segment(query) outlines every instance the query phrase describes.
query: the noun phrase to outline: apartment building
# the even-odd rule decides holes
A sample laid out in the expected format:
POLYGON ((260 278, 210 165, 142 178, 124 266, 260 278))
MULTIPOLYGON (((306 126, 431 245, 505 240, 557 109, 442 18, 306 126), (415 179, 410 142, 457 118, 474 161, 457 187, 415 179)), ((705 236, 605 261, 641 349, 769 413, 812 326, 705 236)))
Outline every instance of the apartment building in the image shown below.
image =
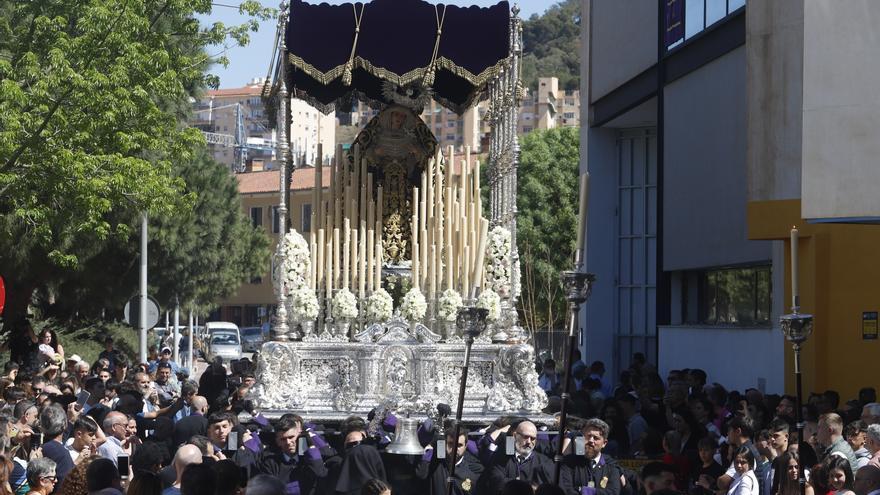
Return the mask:
MULTIPOLYGON (((245 87, 210 90, 204 97, 194 103, 192 125, 206 132, 221 135, 216 139, 209 139, 209 148, 215 160, 232 168, 235 160, 235 138, 240 114, 244 140, 247 144, 247 160, 244 170, 249 172, 275 169, 276 154, 275 150, 276 134, 270 125, 261 96, 264 81, 255 78, 245 87)), ((290 140, 297 161, 303 160, 307 163, 314 163, 317 157, 317 144, 322 142, 325 156, 330 156, 334 147, 336 122, 335 113, 324 115, 305 101, 294 99, 291 106, 292 118, 290 140)))

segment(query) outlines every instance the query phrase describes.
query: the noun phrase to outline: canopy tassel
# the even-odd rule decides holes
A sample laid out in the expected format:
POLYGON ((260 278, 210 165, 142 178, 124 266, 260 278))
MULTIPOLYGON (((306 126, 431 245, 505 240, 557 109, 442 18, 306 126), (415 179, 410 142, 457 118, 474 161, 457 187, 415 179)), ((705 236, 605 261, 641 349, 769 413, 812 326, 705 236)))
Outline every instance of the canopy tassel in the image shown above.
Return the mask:
POLYGON ((422 81, 422 87, 426 89, 430 87, 434 84, 436 71, 436 60, 439 49, 439 45, 441 38, 443 24, 445 20, 446 9, 446 5, 443 5, 443 11, 442 15, 439 13, 438 6, 434 4, 435 12, 435 17, 437 25, 436 38, 431 60, 428 66, 422 81))
POLYGON ((361 4, 361 10, 358 14, 357 8, 357 4, 352 4, 355 22, 355 33, 350 55, 349 59, 346 63, 343 70, 342 79, 343 85, 347 87, 351 85, 352 81, 352 73, 359 34, 361 22, 366 4, 361 4))

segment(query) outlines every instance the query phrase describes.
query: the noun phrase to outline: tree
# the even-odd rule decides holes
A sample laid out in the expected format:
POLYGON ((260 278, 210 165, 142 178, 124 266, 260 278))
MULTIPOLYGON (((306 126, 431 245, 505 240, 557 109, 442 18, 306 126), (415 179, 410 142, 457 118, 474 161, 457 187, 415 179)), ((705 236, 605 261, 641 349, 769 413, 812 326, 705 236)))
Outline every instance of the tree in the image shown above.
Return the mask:
MULTIPOLYGON (((194 207, 190 210, 179 214, 150 219, 148 252, 149 292, 165 308, 173 307, 176 301, 184 307, 212 307, 217 300, 230 295, 244 282, 267 273, 269 265, 269 240, 262 229, 253 227, 242 209, 236 181, 225 166, 216 162, 202 149, 194 159, 176 167, 176 175, 185 181, 187 191, 195 194, 194 207)), ((63 321, 75 317, 120 316, 125 302, 137 292, 140 236, 133 236, 126 239, 114 239, 102 244, 102 248, 83 260, 79 265, 60 274, 52 303, 46 307, 46 313, 63 321)), ((140 217, 133 214, 128 221, 134 226, 139 225, 140 217)))
POLYGON ((521 258, 523 284, 521 299, 521 309, 526 326, 532 333, 543 329, 550 331, 560 327, 566 315, 564 296, 559 277, 560 270, 571 269, 576 240, 578 200, 579 128, 566 127, 528 133, 522 140, 517 197, 518 217, 518 246, 521 258))
POLYGON ((538 77, 551 75, 559 78, 560 89, 573 90, 579 89, 580 65, 579 55, 580 51, 580 0, 565 0, 552 6, 541 17, 536 14, 523 22, 523 47, 522 78, 525 85, 533 90, 537 88, 538 77))
MULTIPOLYGON (((237 43, 247 43, 248 31, 256 29, 256 21, 229 28, 219 23, 202 29, 194 15, 211 11, 211 0, 36 0, 28 1, 0 0, 0 217, 0 271, 7 283, 10 297, 5 316, 10 320, 22 315, 36 288, 53 279, 59 269, 71 269, 111 238, 126 239, 131 230, 129 222, 119 220, 142 210, 155 217, 177 215, 192 207, 195 197, 172 172, 172 164, 187 162, 203 140, 199 131, 183 126, 179 112, 193 92, 217 80, 204 72, 214 60, 205 50, 231 39, 237 43)), ((241 9, 262 19, 272 13, 247 0, 241 9)))

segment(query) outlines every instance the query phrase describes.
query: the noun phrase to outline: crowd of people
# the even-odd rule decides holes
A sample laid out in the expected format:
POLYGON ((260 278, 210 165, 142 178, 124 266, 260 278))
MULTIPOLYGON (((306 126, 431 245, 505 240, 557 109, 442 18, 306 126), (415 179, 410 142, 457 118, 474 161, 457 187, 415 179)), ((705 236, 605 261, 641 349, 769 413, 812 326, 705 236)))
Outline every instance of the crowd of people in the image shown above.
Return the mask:
MULTIPOLYGON (((796 437, 794 398, 762 394, 759 390, 729 391, 718 384, 709 384, 702 370, 672 370, 664 380, 638 355, 616 384, 607 383, 602 363, 572 365, 574 418, 568 434, 560 437, 555 424, 539 424, 522 417, 502 417, 487 426, 461 425, 456 439, 448 406, 440 405, 436 422, 425 418, 418 431, 422 455, 397 455, 386 452, 398 422, 394 414, 379 408, 364 418, 352 416, 336 424, 315 425, 294 413, 270 420, 255 410, 247 392, 256 384, 252 361, 211 362, 197 380, 171 359, 171 349, 164 348, 150 363, 133 363, 107 339, 104 350, 93 364, 65 354, 53 332, 25 333, 1 377, 0 438, 0 495, 297 495, 302 494, 437 495, 445 493, 450 480, 455 494, 500 495, 799 495, 798 467, 804 465, 807 495, 880 495, 880 408, 873 388, 862 389, 858 398, 843 403, 833 390, 811 395, 803 410, 805 425, 803 440, 796 437), (452 457, 457 458, 453 477, 449 468, 452 457), (561 440, 563 456, 556 457, 561 440)), ((560 379, 546 362, 540 379, 551 398, 547 418, 559 408, 560 379)))

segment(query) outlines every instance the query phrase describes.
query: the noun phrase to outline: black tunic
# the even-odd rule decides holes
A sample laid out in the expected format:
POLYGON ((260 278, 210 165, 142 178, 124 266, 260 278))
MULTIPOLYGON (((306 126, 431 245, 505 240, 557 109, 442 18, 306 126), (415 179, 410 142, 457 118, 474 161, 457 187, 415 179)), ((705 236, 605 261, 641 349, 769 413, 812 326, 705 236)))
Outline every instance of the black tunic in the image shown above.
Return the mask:
POLYGON ((553 462, 548 457, 534 450, 529 457, 522 463, 518 462, 515 456, 503 456, 507 459, 503 462, 497 462, 482 476, 486 479, 480 483, 491 494, 498 493, 507 481, 518 479, 534 484, 552 483, 555 471, 553 462))
MULTIPOLYGON (((446 485, 448 474, 448 459, 439 459, 434 456, 433 448, 424 455, 416 468, 416 476, 426 483, 425 487, 428 491, 428 495, 445 495, 447 491, 446 485)), ((484 470, 476 456, 466 451, 456 464, 454 494, 459 495, 466 495, 474 492, 478 481, 484 470)))
POLYGON ((602 454, 596 467, 592 469, 586 457, 570 455, 566 459, 562 469, 559 486, 565 491, 566 495, 620 495, 621 491, 620 477, 623 472, 614 460, 602 454))
POLYGON ((309 495, 314 494, 318 479, 327 476, 327 472, 320 454, 317 448, 308 448, 304 455, 288 456, 276 450, 264 450, 257 464, 257 470, 262 474, 269 474, 285 483, 287 495, 309 495))
POLYGON ((332 463, 328 462, 332 467, 327 479, 336 479, 335 492, 343 494, 359 495, 363 484, 372 479, 380 479, 387 482, 385 470, 381 457, 377 449, 371 445, 365 444, 359 444, 346 450, 341 457, 336 457, 332 463))

